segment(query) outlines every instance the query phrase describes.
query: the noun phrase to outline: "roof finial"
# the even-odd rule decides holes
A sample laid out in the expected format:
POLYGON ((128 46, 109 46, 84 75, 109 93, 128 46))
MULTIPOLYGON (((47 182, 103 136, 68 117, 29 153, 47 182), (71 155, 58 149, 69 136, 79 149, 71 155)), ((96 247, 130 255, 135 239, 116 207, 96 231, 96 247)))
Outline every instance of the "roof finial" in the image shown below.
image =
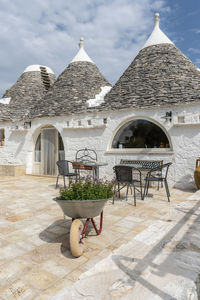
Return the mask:
POLYGON ((84 48, 84 38, 82 37, 80 39, 79 46, 80 50, 82 48, 84 48))
POLYGON ((157 24, 158 26, 160 21, 159 17, 159 13, 155 13, 154 18, 155 27, 157 24))
POLYGON ((71 62, 74 63, 72 62, 82 61, 94 63, 87 54, 84 49, 84 38, 82 37, 81 36, 80 41, 78 44, 79 46, 79 50, 77 54, 73 59, 71 62))

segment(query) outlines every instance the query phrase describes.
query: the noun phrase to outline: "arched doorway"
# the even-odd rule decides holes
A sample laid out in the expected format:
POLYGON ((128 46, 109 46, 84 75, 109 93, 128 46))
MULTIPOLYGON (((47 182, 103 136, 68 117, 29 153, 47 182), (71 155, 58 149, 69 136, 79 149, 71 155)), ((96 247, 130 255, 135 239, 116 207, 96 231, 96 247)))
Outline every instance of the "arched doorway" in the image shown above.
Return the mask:
POLYGON ((65 154, 63 141, 61 136, 57 129, 52 126, 44 126, 46 127, 42 127, 36 139, 35 147, 34 152, 34 172, 35 174, 44 175, 56 175, 57 171, 56 165, 56 161, 61 159, 65 159, 65 154))
POLYGON ((169 139, 163 129, 155 123, 145 119, 136 119, 125 123, 125 124, 120 127, 113 138, 111 148, 117 149, 117 148, 121 149, 132 148, 130 149, 139 148, 170 148, 170 143, 169 139))

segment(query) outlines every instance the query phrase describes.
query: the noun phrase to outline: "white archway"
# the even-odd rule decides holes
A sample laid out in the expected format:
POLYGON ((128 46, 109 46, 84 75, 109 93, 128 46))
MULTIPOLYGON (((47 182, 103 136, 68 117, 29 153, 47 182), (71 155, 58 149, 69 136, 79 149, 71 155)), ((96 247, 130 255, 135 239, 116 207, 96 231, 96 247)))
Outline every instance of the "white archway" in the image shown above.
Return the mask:
MULTIPOLYGON (((32 134, 31 138, 30 147, 30 151, 32 155, 32 174, 39 175, 57 175, 56 161, 60 159, 65 159, 64 143, 63 142, 62 137, 60 133, 54 125, 48 124, 44 124, 36 128, 32 134)), ((29 159, 30 161, 30 156, 29 159)))

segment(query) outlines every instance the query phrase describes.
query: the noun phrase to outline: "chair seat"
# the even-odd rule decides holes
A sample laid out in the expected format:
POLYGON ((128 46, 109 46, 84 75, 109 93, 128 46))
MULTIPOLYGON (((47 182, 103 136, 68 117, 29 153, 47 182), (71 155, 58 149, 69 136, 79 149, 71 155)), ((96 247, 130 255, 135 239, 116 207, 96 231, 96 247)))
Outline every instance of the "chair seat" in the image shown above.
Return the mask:
POLYGON ((136 183, 140 183, 140 180, 134 179, 130 180, 132 181, 118 181, 116 180, 117 183, 126 184, 136 183))
POLYGON ((152 181, 164 181, 165 178, 161 177, 148 177, 150 178, 145 178, 145 180, 152 181))
POLYGON ((67 177, 68 176, 78 176, 78 173, 68 173, 67 177))

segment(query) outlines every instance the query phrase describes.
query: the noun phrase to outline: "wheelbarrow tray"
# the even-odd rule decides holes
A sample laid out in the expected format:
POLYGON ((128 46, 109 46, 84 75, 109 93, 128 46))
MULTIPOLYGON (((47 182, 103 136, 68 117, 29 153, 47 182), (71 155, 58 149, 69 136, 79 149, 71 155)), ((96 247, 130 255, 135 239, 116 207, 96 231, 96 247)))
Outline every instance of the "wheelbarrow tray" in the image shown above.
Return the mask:
POLYGON ((60 200, 56 198, 52 200, 56 201, 61 208, 64 214, 65 215, 74 219, 79 218, 93 218, 101 214, 102 211, 108 199, 88 200, 60 200))

